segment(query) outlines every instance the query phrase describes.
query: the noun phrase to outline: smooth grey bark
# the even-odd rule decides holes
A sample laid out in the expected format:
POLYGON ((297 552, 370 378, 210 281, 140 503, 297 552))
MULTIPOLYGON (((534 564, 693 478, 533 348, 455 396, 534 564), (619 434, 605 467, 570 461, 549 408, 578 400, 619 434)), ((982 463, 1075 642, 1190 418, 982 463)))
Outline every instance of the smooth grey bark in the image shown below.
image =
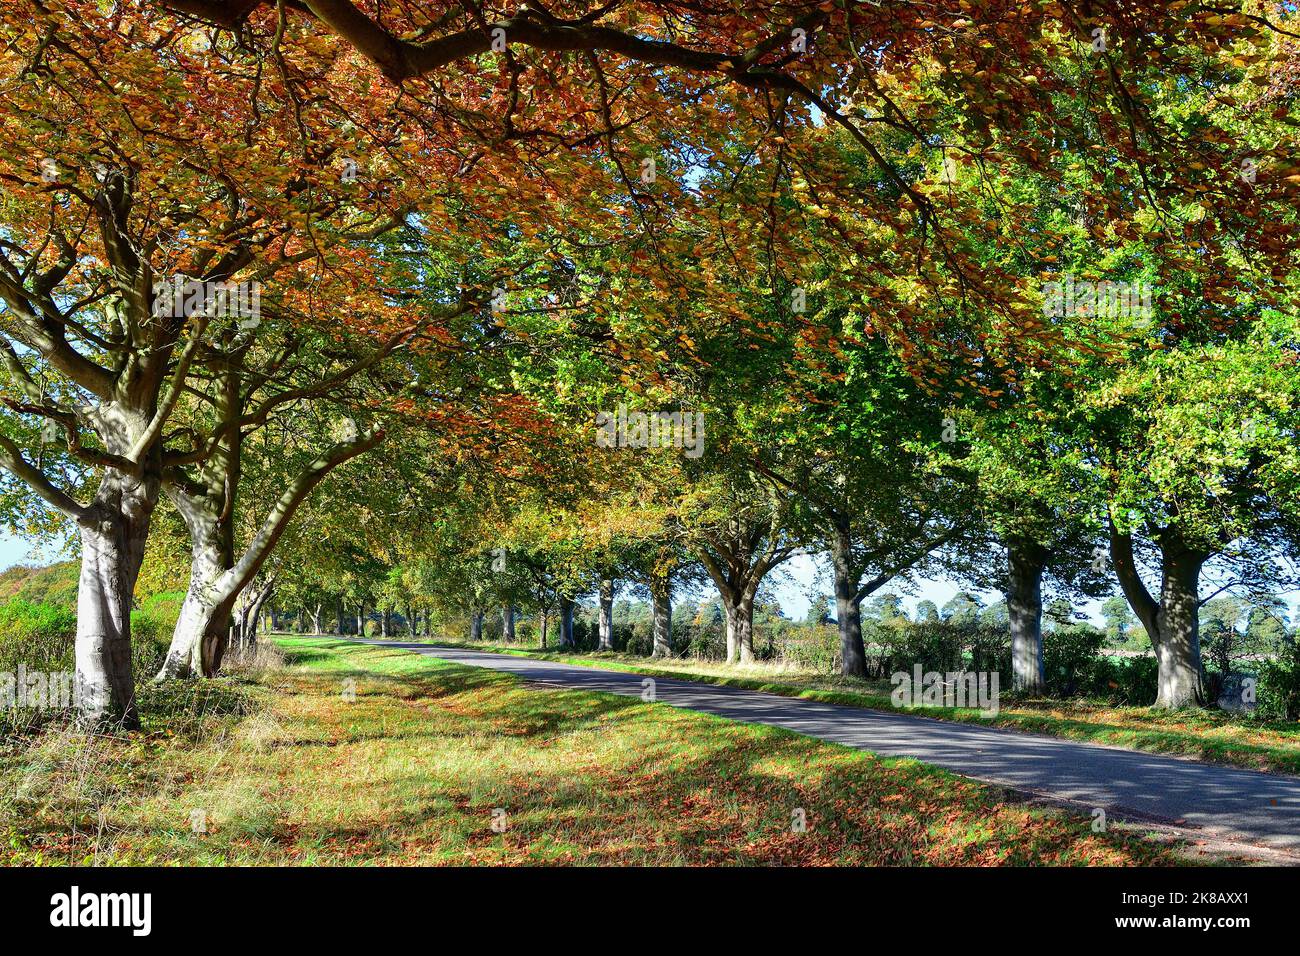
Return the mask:
MULTIPOLYGON (((237 600, 233 627, 231 635, 235 647, 242 652, 250 650, 256 646, 258 633, 264 611, 274 592, 276 578, 273 574, 241 591, 237 600)), ((214 669, 220 668, 224 647, 220 652, 214 664, 214 669)))
POLYGON ((598 651, 613 651, 612 624, 612 613, 614 593, 614 581, 607 577, 600 580, 599 596, 598 651))
POLYGON ((477 643, 481 641, 484 618, 484 612, 480 610, 476 610, 472 612, 471 621, 471 627, 470 636, 471 642, 477 643))
POLYGON ((571 597, 561 594, 559 598, 560 635, 559 646, 565 649, 573 649, 575 645, 573 627, 574 602, 571 597))
POLYGON ((174 631, 168 654, 156 679, 169 679, 216 674, 230 638, 231 617, 238 594, 222 588, 223 578, 234 563, 232 525, 224 520, 220 504, 203 494, 188 495, 169 484, 166 489, 191 537, 191 569, 189 586, 174 631))
POLYGON ((322 604, 319 603, 315 605, 311 614, 312 624, 312 635, 319 635, 322 633, 321 628, 322 604))
POLYGON ((513 643, 515 639, 515 608, 508 604, 502 607, 503 631, 503 639, 509 643, 513 643))
POLYGON ((1199 576, 1209 554, 1189 547, 1176 532, 1165 529, 1155 538, 1161 557, 1160 600, 1156 601, 1147 590, 1137 571, 1131 536, 1118 532, 1112 520, 1110 528, 1111 553, 1118 579, 1128 602, 1150 637, 1158 664, 1158 691, 1154 707, 1167 709, 1195 706, 1204 702, 1205 694, 1202 682, 1202 664, 1199 640, 1199 576))
POLYGON ((86 727, 136 729, 139 725, 135 696, 130 626, 130 613, 135 584, 142 564, 149 526, 159 493, 157 480, 133 478, 110 469, 105 472, 94 502, 79 521, 82 552, 77 604, 77 624, 74 648, 80 720, 86 727))
POLYGON ((380 614, 381 637, 386 639, 389 635, 390 612, 385 610, 380 614))
MULTIPOLYGON (((192 359, 204 338, 208 318, 154 315, 151 287, 156 277, 140 251, 154 242, 138 230, 147 218, 133 215, 134 180, 121 170, 106 170, 89 194, 73 190, 86 215, 78 232, 66 234, 52 225, 39 247, 27 249, 9 232, 0 252, 0 296, 5 315, 0 354, 11 388, 5 402, 23 415, 33 414, 62 429, 74 474, 92 467, 101 475, 92 501, 84 505, 59 487, 39 462, 34 465, 8 435, 0 434, 0 466, 76 524, 82 548, 74 654, 79 722, 88 729, 138 728, 131 647, 130 609, 152 517, 161 491, 164 432, 182 392, 192 359), (85 278, 73 271, 88 253, 90 241, 107 280, 85 299, 85 278), (41 363, 33 376, 15 342, 41 363), (92 311, 105 321, 98 331, 84 313, 92 311), (50 388, 47 374, 72 384, 50 388), (190 338, 177 352, 188 328, 190 338), (16 251, 24 265, 9 258, 16 251)), ((252 253, 245 247, 211 263, 207 278, 222 280, 245 266, 252 253)))
MULTIPOLYGON (((190 583, 164 664, 157 675, 158 680, 215 675, 231 638, 229 620, 237 600, 258 574, 293 517, 313 489, 336 467, 374 447, 383 439, 383 432, 374 429, 332 446, 293 479, 270 508, 244 552, 236 558, 233 529, 240 475, 241 442, 236 429, 203 465, 197 478, 191 479, 177 471, 169 474, 164 487, 190 533, 192 562, 190 583)), ((238 382, 232 375, 227 398, 227 411, 232 414, 237 405, 238 382)), ((241 640, 249 639, 249 623, 241 620, 238 632, 241 640)), ((260 594, 262 605, 270 593, 260 594)), ((260 614, 261 603, 254 610, 260 614)))
POLYGON ((654 576, 649 583, 649 589, 652 597, 653 619, 652 629, 653 641, 652 657, 667 657, 672 655, 671 612, 671 584, 667 576, 654 576))
POLYGON ((727 645, 727 658, 728 664, 738 658, 739 663, 744 664, 752 663, 755 658, 753 647, 753 627, 754 595, 747 591, 740 594, 722 594, 727 645))
POLYGON ((726 662, 751 663, 755 658, 753 643, 753 609, 755 597, 762 580, 771 570, 789 558, 794 552, 793 548, 779 546, 781 531, 775 512, 766 521, 736 517, 726 522, 722 527, 703 532, 701 544, 696 550, 701 562, 717 589, 724 609, 726 636, 726 662))
MULTIPOLYGON (((852 535, 848 524, 840 516, 827 542, 834 574, 834 583, 842 661, 841 670, 844 676, 867 678, 866 658, 861 626, 861 602, 897 575, 913 567, 928 555, 954 538, 959 531, 950 528, 900 551, 895 548, 879 550, 872 558, 872 565, 879 571, 873 578, 863 581, 862 565, 855 561, 852 548, 852 535)), ((922 530, 918 528, 917 537, 922 536, 922 530)))
POLYGON ((1015 691, 1037 695, 1043 693, 1045 685, 1042 649, 1042 582, 1047 556, 1046 549, 1035 542, 1014 541, 1008 543, 1009 584, 1006 596, 1010 625, 1013 687, 1015 691))
POLYGON ((848 533, 842 531, 831 539, 830 555, 834 574, 834 584, 841 655, 841 673, 845 676, 867 678, 865 649, 862 637, 858 575, 852 568, 850 539, 848 533))
POLYGON ((860 601, 856 598, 854 582, 837 573, 835 579, 835 593, 841 656, 841 673, 845 676, 867 678, 865 647, 862 639, 860 601))

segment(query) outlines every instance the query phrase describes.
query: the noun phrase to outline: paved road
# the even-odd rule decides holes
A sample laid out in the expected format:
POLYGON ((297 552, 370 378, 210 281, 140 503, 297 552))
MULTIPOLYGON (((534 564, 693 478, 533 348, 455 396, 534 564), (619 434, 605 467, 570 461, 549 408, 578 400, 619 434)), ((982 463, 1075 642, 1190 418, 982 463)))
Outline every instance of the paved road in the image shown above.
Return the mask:
MULTIPOLYGON (((771 726, 892 757, 910 757, 976 779, 1094 807, 1203 829, 1207 835, 1300 852, 1300 777, 1269 774, 1043 736, 785 697, 723 686, 655 678, 657 702, 746 722, 771 726)), ((643 675, 426 644, 366 641, 425 654, 460 664, 491 669, 568 689, 641 696, 643 675)))

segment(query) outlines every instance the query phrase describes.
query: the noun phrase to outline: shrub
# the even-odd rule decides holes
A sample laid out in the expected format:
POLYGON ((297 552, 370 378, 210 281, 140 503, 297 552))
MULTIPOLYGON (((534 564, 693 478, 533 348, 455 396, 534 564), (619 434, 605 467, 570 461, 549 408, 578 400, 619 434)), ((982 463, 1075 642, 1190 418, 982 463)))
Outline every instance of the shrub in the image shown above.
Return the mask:
POLYGON ((963 664, 963 646, 971 628, 967 625, 940 621, 926 621, 883 626, 876 629, 888 659, 882 661, 883 673, 910 671, 919 664, 924 672, 945 672, 961 670, 963 664))
POLYGON ((31 604, 48 604, 71 609, 75 608, 80 574, 80 562, 69 560, 46 566, 14 566, 0 573, 0 602, 22 601, 31 604))
POLYGON ((68 608, 58 605, 14 600, 0 607, 0 670, 14 671, 20 662, 29 669, 47 671, 72 670, 73 664, 76 623, 76 614, 68 608))
POLYGON ((970 670, 977 672, 995 672, 1000 674, 1000 685, 1010 687, 1011 655, 1009 627, 1004 624, 981 621, 959 623, 958 628, 964 632, 963 641, 970 660, 970 670))
POLYGON ((1266 660, 1261 663, 1256 689, 1256 716, 1261 719, 1287 721, 1300 719, 1300 642, 1283 645, 1276 659, 1266 660))
POLYGON ((185 596, 184 592, 162 592, 143 599, 138 610, 133 611, 131 616, 133 661, 139 680, 145 680, 152 676, 161 667, 173 634, 185 596))
MULTIPOLYGON (((0 672, 15 673, 21 668, 33 672, 70 672, 74 670, 74 651, 77 616, 68 608, 61 605, 13 600, 0 606, 0 672)), ((0 707, 0 734, 9 735, 30 732, 46 722, 54 712, 36 708, 0 707)))
POLYGON ((643 656, 650 656, 653 650, 653 634, 651 622, 637 621, 630 626, 625 648, 625 653, 643 656))
POLYGON ((1149 706, 1155 701, 1158 689, 1158 663, 1154 656, 1140 656, 1127 658, 1105 658, 1103 664, 1099 666, 1097 681, 1105 687, 1099 692, 1111 702, 1128 706, 1149 706))
POLYGON ((837 628, 818 625, 807 629, 793 630, 782 637, 777 644, 776 657, 780 660, 796 667, 811 669, 819 673, 834 674, 841 670, 839 637, 837 628))
POLYGON ((612 625, 611 642, 615 651, 622 652, 635 653, 628 648, 633 640, 632 626, 630 624, 614 622, 612 625))
POLYGON ((674 632, 673 639, 674 646, 678 653, 695 659, 720 661, 726 658, 726 639, 724 630, 712 625, 698 626, 688 625, 674 632))
POLYGON ((527 645, 531 645, 540 641, 540 633, 537 625, 530 620, 521 620, 516 617, 515 626, 515 643, 527 645))
POLYGON ((1101 652, 1105 639, 1105 633, 1089 626, 1072 625, 1058 628, 1044 634, 1043 645, 1044 675, 1048 694, 1064 698, 1079 695, 1105 695, 1113 678, 1112 672, 1101 652))

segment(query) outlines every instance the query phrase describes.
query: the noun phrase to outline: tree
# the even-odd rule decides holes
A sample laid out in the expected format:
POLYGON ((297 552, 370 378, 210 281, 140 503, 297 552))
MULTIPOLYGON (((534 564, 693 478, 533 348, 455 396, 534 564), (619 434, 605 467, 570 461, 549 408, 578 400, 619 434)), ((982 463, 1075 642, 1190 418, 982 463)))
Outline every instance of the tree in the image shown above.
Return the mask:
POLYGON ((815 596, 811 602, 805 618, 805 623, 820 626, 830 623, 831 618, 829 598, 824 593, 815 596))
MULTIPOLYGON (((5 322, 2 356, 8 373, 10 419, 0 440, 0 465, 78 527, 83 567, 78 619, 77 660, 86 722, 136 725, 128 607, 156 504, 169 469, 210 459, 222 443, 213 436, 172 427, 203 350, 238 320, 257 320, 259 287, 306 282, 328 297, 338 283, 317 255, 386 224, 402 201, 400 188, 366 196, 321 173, 322 156, 302 156, 299 132, 324 120, 321 107, 296 111, 258 91, 260 73, 247 56, 216 57, 193 52, 188 31, 160 31, 139 9, 116 11, 111 19, 91 4, 71 19, 34 2, 8 5, 0 26, 9 53, 0 79, 5 89, 0 175, 7 188, 0 206, 0 294, 5 322), (20 446, 30 419, 47 422, 60 437, 60 452, 36 466, 20 446), (304 223, 313 222, 321 245, 307 252, 293 239, 304 223), (227 145, 236 129, 246 151, 233 158, 227 145)), ((334 148, 365 149, 371 143, 363 120, 348 137, 339 130, 327 138, 334 148)))
POLYGON ((882 623, 889 623, 899 621, 907 621, 907 615, 902 603, 901 597, 892 593, 884 593, 873 598, 867 610, 867 616, 882 623))
POLYGON ((1108 638, 1112 643, 1121 644, 1126 643, 1131 628, 1138 623, 1126 601, 1121 595, 1113 595, 1104 601, 1100 610, 1105 623, 1105 630, 1108 638))
POLYGON ((1261 320, 1243 340, 1209 344, 1185 341, 1148 354, 1090 397, 1088 424, 1098 472, 1109 500, 1111 556, 1125 596, 1152 641, 1159 664, 1158 707, 1190 706, 1203 700, 1198 619, 1201 571, 1211 560, 1241 582, 1260 590, 1279 577, 1274 557, 1294 547, 1296 510, 1294 423, 1296 379, 1294 354, 1285 345, 1288 323, 1261 320), (1144 561, 1159 571, 1159 591, 1150 593, 1139 567, 1138 534, 1146 538, 1144 561))
POLYGON ((697 492, 683 512, 690 515, 691 536, 695 542, 695 553, 717 588, 725 611, 727 651, 726 661, 747 664, 754 662, 753 629, 755 598, 766 575, 796 553, 797 545, 785 527, 786 513, 779 495, 747 474, 743 479, 723 480, 722 486, 706 492, 697 492))
POLYGON ((1050 601, 1045 609, 1044 616, 1052 630, 1057 630, 1069 627, 1078 623, 1071 603, 1067 598, 1059 597, 1050 601))
POLYGON ((1245 616, 1246 609, 1242 602, 1231 596, 1222 596, 1208 600, 1202 607, 1199 618, 1200 641, 1209 658, 1217 664, 1220 674, 1226 675, 1232 673, 1233 663, 1244 637, 1240 627, 1245 616))
POLYGON ((775 416, 764 436, 770 448, 756 453, 755 465, 786 498, 798 538, 819 543, 829 554, 833 573, 843 672, 847 676, 866 677, 866 662, 861 630, 861 602, 891 580, 921 565, 937 550, 956 541, 963 533, 962 479, 954 471, 933 468, 932 450, 942 442, 942 419, 935 402, 890 354, 880 339, 861 341, 845 358, 844 380, 818 385, 826 397, 816 417, 793 413, 775 416))
POLYGON ((941 607, 941 615, 944 620, 956 624, 973 622, 977 620, 984 605, 978 596, 965 591, 960 591, 941 607))
POLYGON ((1280 652, 1285 645, 1293 640, 1289 631, 1287 603, 1274 593, 1250 594, 1246 599, 1248 617, 1246 627, 1248 637, 1251 644, 1269 652, 1280 652))

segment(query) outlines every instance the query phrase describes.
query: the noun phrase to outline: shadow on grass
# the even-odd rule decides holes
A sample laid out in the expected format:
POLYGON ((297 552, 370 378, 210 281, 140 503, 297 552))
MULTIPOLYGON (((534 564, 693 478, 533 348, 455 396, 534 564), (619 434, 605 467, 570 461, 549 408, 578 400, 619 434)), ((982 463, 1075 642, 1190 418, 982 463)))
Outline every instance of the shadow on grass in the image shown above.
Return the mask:
MULTIPOLYGON (((293 824, 249 819, 271 858, 291 862, 619 863, 905 865, 911 864, 1160 863, 1166 852, 1119 833, 1092 834, 1089 819, 1002 803, 1004 793, 910 761, 885 760, 774 728, 755 727, 610 694, 532 687, 516 677, 425 658, 418 664, 371 658, 351 642, 332 642, 342 653, 286 648, 297 660, 329 658, 343 666, 297 675, 304 683, 347 676, 356 678, 356 697, 332 741, 287 742, 286 749, 351 747, 357 768, 336 762, 325 803, 353 810, 321 812, 293 824), (508 814, 506 833, 492 832, 493 811, 508 814), (391 675, 370 667, 398 665, 391 675), (355 817, 360 802, 368 818, 355 817)), ((334 694, 317 684, 297 691, 324 699, 334 694)))

